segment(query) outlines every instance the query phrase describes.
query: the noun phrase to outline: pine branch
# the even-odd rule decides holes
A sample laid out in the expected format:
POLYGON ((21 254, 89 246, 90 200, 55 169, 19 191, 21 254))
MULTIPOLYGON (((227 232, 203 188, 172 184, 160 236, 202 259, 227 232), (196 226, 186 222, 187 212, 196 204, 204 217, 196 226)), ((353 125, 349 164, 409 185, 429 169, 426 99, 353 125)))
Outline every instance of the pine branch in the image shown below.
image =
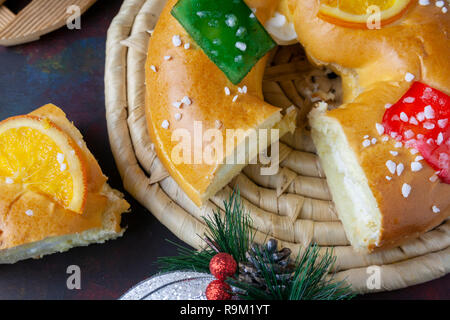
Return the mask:
POLYGON ((162 271, 167 272, 179 270, 191 270, 199 272, 209 272, 209 262, 216 253, 213 249, 204 249, 200 251, 188 248, 173 242, 168 241, 176 246, 177 246, 178 255, 174 256, 162 257, 158 258, 157 263, 162 271))
POLYGON ((324 256, 320 258, 318 245, 310 245, 302 255, 299 255, 294 264, 295 271, 291 277, 277 277, 273 264, 263 262, 270 261, 270 254, 266 248, 261 250, 257 247, 253 254, 253 261, 265 283, 265 288, 260 287, 233 279, 229 280, 229 284, 239 289, 241 299, 251 300, 334 300, 351 299, 354 295, 344 281, 334 281, 334 274, 329 274, 329 270, 333 267, 336 258, 327 250, 324 256))
MULTIPOLYGON (((202 217, 207 227, 207 231, 205 235, 221 252, 225 252, 231 254, 238 263, 246 260, 245 255, 251 242, 253 241, 254 233, 251 228, 251 219, 249 215, 243 208, 239 190, 232 193, 227 201, 224 201, 225 212, 223 218, 219 209, 213 213, 211 217, 202 217)), ((189 269, 199 271, 209 272, 209 262, 216 253, 212 248, 205 248, 199 251, 182 246, 174 243, 178 248, 179 255, 159 258, 157 263, 163 271, 185 270, 189 269)))
POLYGON ((249 250, 249 246, 252 242, 254 237, 254 233, 251 229, 251 219, 243 207, 239 191, 237 190, 232 193, 228 201, 224 201, 225 213, 223 219, 219 210, 213 213, 212 217, 202 217, 208 229, 207 236, 212 239, 221 252, 226 252, 233 256, 236 262, 246 261, 245 253, 249 250))
POLYGON ((323 257, 320 256, 320 248, 315 244, 309 246, 303 255, 298 259, 296 271, 293 277, 291 292, 289 299, 292 300, 338 300, 349 299, 354 296, 351 291, 349 286, 343 281, 334 281, 334 274, 329 273, 335 264, 336 258, 331 251, 327 249, 323 257))

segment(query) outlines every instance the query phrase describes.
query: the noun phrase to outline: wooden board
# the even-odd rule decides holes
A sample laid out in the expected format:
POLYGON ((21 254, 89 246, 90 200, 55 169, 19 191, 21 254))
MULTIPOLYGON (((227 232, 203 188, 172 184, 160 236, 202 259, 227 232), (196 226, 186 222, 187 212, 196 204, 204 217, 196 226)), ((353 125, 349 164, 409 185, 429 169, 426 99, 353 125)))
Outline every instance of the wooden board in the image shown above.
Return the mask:
POLYGON ((80 14, 84 13, 97 0, 34 0, 21 10, 17 15, 10 11, 6 6, 1 4, 5 1, 0 0, 0 45, 5 46, 13 46, 37 40, 43 35, 53 31, 67 24, 67 19, 73 15, 73 12, 68 12, 68 8, 73 5, 79 6, 80 10, 80 14))
MULTIPOLYGON (((364 255, 355 252, 347 239, 341 223, 337 218, 333 203, 311 139, 307 130, 300 128, 293 135, 283 138, 280 144, 281 171, 276 176, 261 176, 258 165, 249 165, 229 185, 219 192, 202 208, 196 207, 177 184, 167 173, 153 150, 145 121, 145 64, 149 38, 166 0, 125 0, 119 14, 113 21, 108 32, 105 77, 106 116, 111 147, 126 190, 178 237, 190 245, 197 248, 202 244, 200 236, 207 230, 201 217, 217 210, 223 213, 223 203, 234 186, 239 186, 244 204, 252 219, 257 241, 263 241, 267 236, 277 238, 281 246, 291 248, 293 253, 300 253, 310 241, 316 243, 322 252, 333 249, 337 260, 334 270, 338 279, 346 279, 357 293, 367 293, 399 289, 439 278, 450 272, 450 220, 421 236, 399 247, 364 255), (380 286, 372 285, 370 277, 374 272, 380 276, 380 286)), ((263 88, 265 100, 282 108, 294 104, 300 111, 300 122, 305 119, 310 106, 306 99, 302 74, 313 68, 305 64, 304 53, 300 45, 279 48, 273 54, 267 68, 263 88)), ((312 70, 316 82, 320 82, 320 73, 317 77, 312 70)))

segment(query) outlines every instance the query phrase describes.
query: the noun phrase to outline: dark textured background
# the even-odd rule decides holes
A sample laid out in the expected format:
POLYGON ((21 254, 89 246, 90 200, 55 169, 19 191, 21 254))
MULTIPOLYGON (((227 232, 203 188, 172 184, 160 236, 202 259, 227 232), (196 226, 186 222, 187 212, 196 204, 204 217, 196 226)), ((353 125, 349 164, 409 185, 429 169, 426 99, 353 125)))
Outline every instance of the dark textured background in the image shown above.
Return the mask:
MULTIPOLYGON (((112 19, 118 11, 122 0, 99 0, 82 18, 81 30, 69 30, 64 28, 43 37, 40 41, 11 48, 0 48, 0 119, 15 115, 27 113, 40 106, 50 102, 61 107, 84 135, 89 147, 98 160, 105 174, 110 177, 109 183, 115 188, 123 189, 109 146, 106 127, 104 104, 104 66, 106 31, 112 19)), ((65 253, 48 256, 43 259, 23 261, 13 265, 0 265, 0 299, 116 299, 133 285, 157 272, 155 262, 157 257, 177 254, 176 250, 165 239, 176 240, 174 236, 145 209, 127 194, 127 200, 131 203, 132 213, 124 215, 124 222, 129 227, 123 238, 105 244, 73 249, 65 253), (82 290, 71 290, 66 289, 66 270, 69 265, 79 265, 82 273, 82 290)), ((393 292, 365 295, 362 299, 450 299, 449 287, 450 283, 450 274, 443 278, 424 284, 393 292)), ((17 9, 25 1, 19 0, 9 1, 17 9)))

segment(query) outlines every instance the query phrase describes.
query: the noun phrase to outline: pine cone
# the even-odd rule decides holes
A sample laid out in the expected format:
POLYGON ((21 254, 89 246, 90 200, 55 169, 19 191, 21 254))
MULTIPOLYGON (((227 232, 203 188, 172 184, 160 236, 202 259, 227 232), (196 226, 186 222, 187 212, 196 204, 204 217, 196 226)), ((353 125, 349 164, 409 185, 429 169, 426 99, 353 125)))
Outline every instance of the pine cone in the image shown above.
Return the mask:
POLYGON ((284 248, 277 252, 277 240, 271 239, 264 245, 254 243, 246 253, 247 262, 239 264, 239 281, 255 286, 263 290, 267 290, 266 282, 264 279, 261 268, 265 266, 273 270, 280 287, 283 287, 282 283, 291 278, 293 274, 294 270, 290 257, 292 251, 288 248, 284 248))

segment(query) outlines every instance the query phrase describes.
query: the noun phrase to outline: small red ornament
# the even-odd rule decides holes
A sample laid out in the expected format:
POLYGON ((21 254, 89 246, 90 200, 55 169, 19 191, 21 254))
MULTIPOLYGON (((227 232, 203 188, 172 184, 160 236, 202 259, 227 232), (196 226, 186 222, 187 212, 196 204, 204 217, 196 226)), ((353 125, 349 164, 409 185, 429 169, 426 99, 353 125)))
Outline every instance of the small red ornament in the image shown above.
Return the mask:
POLYGON ((229 277, 233 276, 235 274, 237 267, 237 263, 231 255, 227 253, 217 253, 211 260, 209 266, 210 271, 213 276, 222 281, 229 277))
POLYGON ((207 286, 206 291, 206 298, 209 300, 230 300, 232 296, 231 291, 231 287, 226 283, 222 281, 218 280, 214 280, 207 286))

